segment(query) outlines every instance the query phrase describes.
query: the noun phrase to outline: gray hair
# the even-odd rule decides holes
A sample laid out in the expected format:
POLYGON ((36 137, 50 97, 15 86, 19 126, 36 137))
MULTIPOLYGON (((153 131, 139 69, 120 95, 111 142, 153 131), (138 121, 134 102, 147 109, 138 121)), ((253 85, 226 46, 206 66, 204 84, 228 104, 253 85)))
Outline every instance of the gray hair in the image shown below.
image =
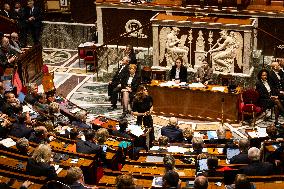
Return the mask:
POLYGON ((251 147, 248 151, 248 158, 251 160, 256 161, 260 160, 260 150, 259 149, 255 147, 251 147))
POLYGON ((34 152, 32 156, 33 159, 38 163, 48 163, 50 161, 51 157, 52 154, 50 153, 52 152, 50 146, 45 144, 40 144, 34 151, 34 152))

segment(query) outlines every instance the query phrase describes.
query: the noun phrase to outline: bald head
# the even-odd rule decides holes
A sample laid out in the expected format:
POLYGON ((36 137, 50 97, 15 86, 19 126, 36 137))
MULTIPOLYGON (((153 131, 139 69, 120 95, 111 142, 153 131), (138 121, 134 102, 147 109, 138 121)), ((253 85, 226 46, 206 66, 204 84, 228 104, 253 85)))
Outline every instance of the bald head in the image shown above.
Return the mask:
POLYGON ((270 65, 271 69, 275 71, 279 71, 281 68, 279 63, 277 62, 272 62, 270 65))
POLYGON ((1 46, 2 48, 7 49, 9 48, 9 39, 7 37, 3 37, 1 41, 1 46))
POLYGON ((178 119, 174 117, 171 117, 169 120, 169 124, 172 125, 177 125, 178 123, 178 119))
POLYGON ((202 176, 198 176, 194 181, 194 189, 207 189, 208 187, 208 181, 206 177, 202 176))

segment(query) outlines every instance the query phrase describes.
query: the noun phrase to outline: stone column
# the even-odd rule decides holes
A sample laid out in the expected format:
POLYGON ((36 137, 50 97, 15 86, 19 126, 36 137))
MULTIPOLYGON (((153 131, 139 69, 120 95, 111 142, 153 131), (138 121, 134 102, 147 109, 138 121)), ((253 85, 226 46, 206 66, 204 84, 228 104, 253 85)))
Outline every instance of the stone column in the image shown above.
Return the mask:
POLYGON ((97 26, 98 38, 98 42, 99 44, 103 44, 103 29, 102 14, 102 8, 98 7, 96 7, 97 15, 97 26))
POLYGON ((244 31, 244 46, 243 53, 244 51, 243 58, 243 73, 245 74, 249 74, 250 72, 250 66, 251 68, 250 64, 252 49, 252 31, 248 30, 244 31))
POLYGON ((153 66, 159 66, 159 38, 158 27, 157 25, 153 25, 152 28, 153 44, 153 66))
MULTIPOLYGON (((257 39, 258 33, 257 29, 254 29, 253 28, 253 33, 254 37, 253 42, 253 50, 257 50, 257 39)), ((258 27, 258 18, 255 18, 255 23, 254 27, 258 28, 256 27, 258 27)))

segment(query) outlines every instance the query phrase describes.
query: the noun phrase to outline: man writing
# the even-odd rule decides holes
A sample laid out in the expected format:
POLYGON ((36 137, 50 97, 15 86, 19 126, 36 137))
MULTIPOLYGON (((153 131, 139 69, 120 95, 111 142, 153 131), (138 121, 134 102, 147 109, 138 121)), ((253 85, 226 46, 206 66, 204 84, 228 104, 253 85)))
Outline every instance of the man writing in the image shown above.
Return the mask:
POLYGON ((197 83, 198 82, 200 82, 206 85, 210 84, 211 80, 212 82, 213 70, 206 61, 202 61, 203 65, 197 69, 196 76, 197 83))

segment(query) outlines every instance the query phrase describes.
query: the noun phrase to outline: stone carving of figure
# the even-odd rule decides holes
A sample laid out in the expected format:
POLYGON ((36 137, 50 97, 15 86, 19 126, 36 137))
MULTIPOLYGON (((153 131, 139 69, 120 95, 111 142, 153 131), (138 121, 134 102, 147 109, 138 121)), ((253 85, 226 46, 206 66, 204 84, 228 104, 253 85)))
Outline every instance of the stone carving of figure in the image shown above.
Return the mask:
POLYGON ((186 38, 186 36, 182 36, 180 40, 178 37, 178 36, 180 29, 176 27, 173 27, 170 33, 167 34, 166 43, 166 45, 165 45, 167 53, 165 54, 167 62, 167 65, 171 65, 174 64, 174 60, 179 56, 182 56, 185 64, 189 63, 188 62, 188 58, 187 57, 189 48, 185 46, 184 45, 186 38))
POLYGON ((237 50, 239 46, 238 42, 234 35, 235 32, 230 32, 229 36, 227 30, 223 30, 219 33, 221 34, 221 38, 218 39, 216 44, 208 51, 208 53, 212 53, 212 64, 215 71, 230 72, 231 72, 231 68, 232 70, 234 66, 234 59, 236 58, 237 54, 237 50), (225 42, 221 43, 220 43, 223 39, 224 41, 225 42), (219 45, 216 47, 214 46, 219 45))

